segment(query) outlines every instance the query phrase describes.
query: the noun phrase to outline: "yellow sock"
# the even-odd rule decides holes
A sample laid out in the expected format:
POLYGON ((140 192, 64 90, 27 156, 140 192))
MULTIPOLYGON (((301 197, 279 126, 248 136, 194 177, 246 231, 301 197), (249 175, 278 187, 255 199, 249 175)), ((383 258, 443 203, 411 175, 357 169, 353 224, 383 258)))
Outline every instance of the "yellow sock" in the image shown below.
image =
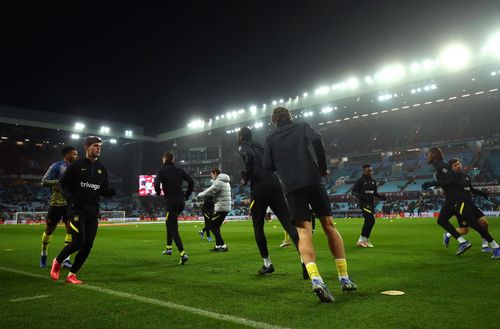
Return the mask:
POLYGON ((183 250, 180 254, 181 257, 185 255, 187 253, 184 251, 183 250))
POLYGON ((71 243, 72 241, 72 235, 67 233, 65 236, 65 245, 67 245, 71 243))
POLYGON ((306 268, 310 278, 312 280, 316 279, 317 280, 323 281, 319 273, 319 271, 316 264, 313 262, 309 262, 311 263, 306 264, 306 268))
POLYGON ((285 230, 285 236, 284 241, 289 242, 289 235, 285 230))
POLYGON ((49 244, 52 237, 52 235, 48 235, 44 232, 42 235, 41 244, 41 251, 42 255, 47 255, 48 247, 49 244))
POLYGON ((167 249, 172 249, 172 246, 170 245, 166 245, 166 249, 169 250, 167 249))
POLYGON ((347 263, 345 258, 341 258, 343 259, 336 259, 335 262, 338 274, 339 279, 346 278, 346 280, 349 276, 348 277, 347 263))

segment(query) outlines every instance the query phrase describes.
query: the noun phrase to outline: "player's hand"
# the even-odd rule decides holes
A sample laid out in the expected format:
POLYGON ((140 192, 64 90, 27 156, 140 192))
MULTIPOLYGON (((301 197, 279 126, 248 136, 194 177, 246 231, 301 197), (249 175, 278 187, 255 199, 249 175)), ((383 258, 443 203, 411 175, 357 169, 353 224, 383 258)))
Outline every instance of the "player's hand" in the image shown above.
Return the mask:
POLYGON ((329 171, 330 170, 320 170, 320 172, 321 176, 326 177, 330 174, 329 171))

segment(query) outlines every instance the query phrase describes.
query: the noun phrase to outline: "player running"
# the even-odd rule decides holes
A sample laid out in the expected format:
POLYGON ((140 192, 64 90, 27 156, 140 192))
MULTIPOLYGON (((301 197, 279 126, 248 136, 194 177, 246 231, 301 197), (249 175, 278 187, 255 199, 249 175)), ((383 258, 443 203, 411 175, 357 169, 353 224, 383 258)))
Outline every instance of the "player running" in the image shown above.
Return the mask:
POLYGON ((377 184, 373 177, 373 167, 369 164, 362 165, 363 175, 355 183, 352 189, 352 193, 357 199, 364 217, 364 222, 359 239, 358 238, 357 246, 365 248, 372 248, 373 246, 370 240, 371 232, 375 224, 374 211, 375 213, 374 196, 385 201, 387 198, 377 192, 377 184))
POLYGON ((58 280, 63 260, 73 253, 78 251, 71 269, 66 279, 66 283, 75 284, 80 284, 84 283, 76 278, 76 274, 84 263, 91 251, 97 232, 99 215, 100 197, 111 197, 116 194, 115 190, 109 187, 109 179, 107 171, 103 164, 98 159, 101 153, 102 139, 96 136, 88 136, 84 142, 85 158, 81 158, 72 163, 67 169, 60 182, 64 197, 67 200, 68 214, 70 218, 70 223, 72 238, 72 242, 65 247, 53 261, 50 275, 54 281, 58 280))
MULTIPOLYGON (((453 171, 458 175, 459 181, 461 185, 466 193, 467 200, 470 204, 474 217, 483 228, 488 232, 488 222, 486 217, 482 211, 477 207, 472 198, 471 194, 475 194, 483 197, 487 199, 489 194, 473 187, 472 182, 469 176, 465 174, 462 170, 462 164, 459 159, 453 158, 448 161, 448 164, 451 166, 453 171)), ((461 220, 457 217, 459 227, 457 230, 460 234, 465 235, 469 232, 469 229, 466 221, 461 220)), ((489 246, 488 241, 484 238, 482 238, 482 252, 492 252, 493 248, 489 246)), ((447 233, 444 233, 443 240, 445 247, 448 247, 451 234, 447 233)))
MULTIPOLYGON (((242 127, 238 133, 238 151, 245 165, 245 169, 241 184, 246 186, 250 181, 251 195, 250 211, 252 218, 255 240, 264 263, 258 273, 262 275, 273 273, 275 270, 270 258, 264 228, 267 209, 270 208, 277 218, 284 229, 289 235, 295 246, 298 248, 298 236, 297 229, 293 226, 290 213, 288 207, 279 179, 274 173, 265 170, 263 166, 264 148, 263 146, 252 141, 253 138, 251 129, 247 127, 242 127)), ((304 276, 307 280, 307 271, 302 263, 304 276)))
POLYGON ((204 198, 207 196, 214 196, 214 206, 215 212, 211 220, 210 228, 216 240, 216 246, 210 251, 219 252, 227 252, 228 248, 220 232, 221 227, 228 213, 231 209, 231 187, 229 183, 230 178, 227 174, 221 173, 220 168, 213 168, 211 171, 212 180, 212 185, 204 191, 198 194, 198 198, 204 198))
POLYGON ((166 212, 166 224, 167 244, 165 252, 172 251, 171 240, 173 239, 180 253, 180 259, 179 264, 183 265, 187 262, 189 258, 184 249, 184 247, 178 231, 178 217, 185 207, 185 201, 189 199, 194 187, 194 180, 181 168, 174 165, 174 152, 168 151, 163 156, 163 166, 157 173, 154 185, 155 190, 157 195, 161 195, 161 189, 163 188, 166 212), (183 191, 182 186, 183 180, 188 183, 187 192, 183 191))
POLYGON ((461 184, 458 175, 452 169, 450 165, 444 162, 442 150, 437 147, 432 147, 427 153, 428 163, 433 165, 435 169, 435 175, 436 181, 424 183, 421 188, 424 190, 436 186, 440 187, 444 190, 446 198, 445 203, 441 209, 438 218, 437 223, 441 226, 460 243, 455 255, 460 255, 472 247, 471 243, 461 236, 449 221, 452 216, 456 215, 459 221, 465 221, 467 225, 477 231, 482 237, 488 241, 493 248, 494 254, 492 258, 496 259, 500 259, 500 250, 497 243, 485 229, 480 225, 475 217, 471 204, 467 199, 468 192, 466 192, 461 184))
POLYGON ((286 194, 293 222, 298 229, 299 237, 299 251, 312 282, 312 289, 322 302, 333 302, 334 298, 321 277, 316 264, 316 256, 312 240, 311 215, 313 211, 319 218, 324 231, 327 237, 330 250, 334 257, 341 286, 344 291, 357 290, 356 286, 350 279, 348 274, 343 241, 332 220, 332 208, 324 184, 324 179, 328 174, 325 150, 321 137, 308 123, 293 123, 290 112, 285 108, 279 107, 273 110, 271 120, 277 128, 266 137, 264 168, 277 173, 281 180, 286 194), (314 151, 317 162, 309 151, 309 145, 314 151))
MULTIPOLYGON (((66 228, 65 245, 71 244, 71 233, 69 219, 67 216, 67 203, 63 195, 59 182, 69 165, 73 162, 78 159, 78 153, 75 147, 71 146, 67 146, 61 149, 61 152, 63 159, 52 164, 42 179, 41 183, 42 187, 51 187, 51 194, 45 230, 42 235, 41 244, 41 255, 39 264, 40 268, 45 268, 48 252, 48 248, 53 234, 60 220, 64 221, 66 228)), ((70 255, 62 263, 64 267, 69 269, 71 268, 70 255)))

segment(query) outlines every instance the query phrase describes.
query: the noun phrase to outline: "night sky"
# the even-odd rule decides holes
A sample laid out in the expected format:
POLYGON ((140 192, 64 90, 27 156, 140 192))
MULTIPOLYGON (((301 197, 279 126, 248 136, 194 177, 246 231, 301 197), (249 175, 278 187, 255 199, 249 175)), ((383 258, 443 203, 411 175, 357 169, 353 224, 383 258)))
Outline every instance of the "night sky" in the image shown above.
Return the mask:
POLYGON ((313 89, 323 82, 332 83, 353 74, 364 76, 384 64, 396 60, 407 62, 434 55, 444 42, 459 40, 466 42, 480 42, 491 32, 500 29, 500 1, 270 1, 184 1, 91 2, 83 1, 16 3, 17 8, 2 6, 0 16, 1 37, 0 60, 0 104, 10 105, 142 125, 150 135, 185 126, 189 120, 199 115, 205 118, 233 109, 268 103, 274 98, 291 97, 313 89))

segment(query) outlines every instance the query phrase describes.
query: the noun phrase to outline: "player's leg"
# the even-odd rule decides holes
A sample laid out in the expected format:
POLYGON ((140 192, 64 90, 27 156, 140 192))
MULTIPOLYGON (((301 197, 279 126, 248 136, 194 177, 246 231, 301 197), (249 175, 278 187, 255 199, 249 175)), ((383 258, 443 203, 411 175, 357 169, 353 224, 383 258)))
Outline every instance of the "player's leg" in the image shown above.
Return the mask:
POLYGON ((492 259, 500 259, 500 247, 498 243, 494 239, 488 231, 483 226, 479 224, 479 218, 474 218, 475 216, 471 203, 467 202, 462 202, 457 205, 460 216, 463 216, 467 222, 468 226, 473 229, 477 231, 481 236, 484 239, 488 242, 493 250, 493 254, 492 259))
MULTIPOLYGON (((478 221, 479 225, 483 227, 488 233, 489 231, 489 224, 487 219, 485 215, 481 212, 482 216, 479 217, 478 221)), ((482 238, 482 252, 492 252, 493 250, 489 245, 488 241, 486 239, 482 238)))
POLYGON ((81 284, 82 282, 76 278, 76 274, 81 268, 90 254, 97 233, 98 227, 98 214, 86 214, 83 225, 81 226, 85 228, 85 237, 83 240, 83 244, 78 252, 75 257, 73 265, 70 271, 66 280, 66 283, 75 284, 81 284))
POLYGON ((313 245, 311 216, 311 212, 309 206, 307 194, 308 192, 306 187, 287 194, 287 198, 292 221, 297 229, 298 237, 298 249, 302 260, 305 265, 307 275, 311 280, 313 293, 314 292, 322 302, 333 302, 334 298, 328 289, 319 272, 316 262, 316 253, 313 245))
POLYGON ((68 256, 81 249, 84 244, 86 237, 86 226, 84 223, 86 214, 82 211, 76 211, 76 214, 70 218, 69 223, 72 239, 71 243, 65 246, 59 254, 53 261, 51 271, 51 276, 53 280, 57 280, 59 276, 61 266, 64 260, 68 258, 68 256))
POLYGON ((46 262, 48 254, 48 249, 52 236, 52 235, 56 228, 58 222, 61 217, 57 218, 58 215, 56 210, 51 206, 48 211, 45 229, 42 235, 41 242, 41 254, 39 264, 40 268, 46 268, 46 262))
POLYGON ((461 236, 450 222, 450 218, 454 215, 457 215, 457 218, 460 220, 459 216, 455 210, 455 206, 448 202, 446 202, 441 209, 437 221, 438 225, 444 228, 448 234, 444 233, 443 238, 443 243, 447 248, 449 242, 450 236, 455 238, 459 243, 456 253, 456 255, 461 255, 471 247, 471 243, 461 236))
POLYGON ((213 217, 210 226, 212 232, 214 236, 216 241, 216 245, 215 246, 211 251, 219 252, 223 252, 228 251, 228 249, 221 234, 221 227, 224 221, 227 214, 227 212, 216 212, 213 217))
MULTIPOLYGON (((68 245, 72 242, 72 237, 70 223, 70 218, 67 214, 67 207, 62 207, 64 208, 63 213, 64 211, 63 218, 63 222, 65 226, 65 230, 66 232, 64 242, 66 247, 68 245)), ((69 255, 63 262, 63 266, 68 269, 71 269, 72 265, 71 260, 70 262, 71 255, 69 255)))
POLYGON ((177 248, 180 253, 180 265, 184 265, 188 258, 183 245, 182 240, 179 233, 178 226, 178 217, 184 208, 184 202, 182 199, 181 201, 177 201, 175 205, 171 209, 169 217, 167 221, 168 229, 177 248))
POLYGON ((263 260, 263 264, 262 268, 258 272, 262 275, 269 274, 274 272, 274 267, 269 256, 269 253, 267 245, 267 241, 264 230, 264 225, 266 217, 266 212, 268 205, 266 194, 261 192, 256 194, 252 195, 252 198, 249 209, 251 214, 254 233, 254 237, 261 256, 263 260))
POLYGON ((325 186, 314 186, 308 194, 308 200, 314 213, 318 216, 323 229, 327 237, 329 248, 334 258, 339 280, 343 291, 349 291, 356 290, 357 286, 350 279, 347 268, 347 264, 344 247, 343 240, 340 234, 333 223, 331 203, 324 187, 325 186))
POLYGON ((287 231, 284 231, 284 240, 281 242, 280 247, 280 248, 284 248, 289 246, 291 244, 290 239, 290 237, 287 231))
POLYGON ((316 217, 314 214, 311 218, 312 230, 313 234, 315 233, 316 223, 316 217))
POLYGON ((371 243, 369 242, 369 238, 373 227, 375 223, 375 219, 373 214, 373 210, 371 206, 362 206, 362 211, 364 219, 364 222, 359 239, 358 238, 357 246, 365 248, 370 247, 371 243))
POLYGON ((170 217, 171 207, 171 205, 167 204, 166 207, 165 223, 166 233, 166 247, 164 251, 161 253, 164 255, 172 255, 172 235, 169 229, 169 226, 168 221, 170 217))

